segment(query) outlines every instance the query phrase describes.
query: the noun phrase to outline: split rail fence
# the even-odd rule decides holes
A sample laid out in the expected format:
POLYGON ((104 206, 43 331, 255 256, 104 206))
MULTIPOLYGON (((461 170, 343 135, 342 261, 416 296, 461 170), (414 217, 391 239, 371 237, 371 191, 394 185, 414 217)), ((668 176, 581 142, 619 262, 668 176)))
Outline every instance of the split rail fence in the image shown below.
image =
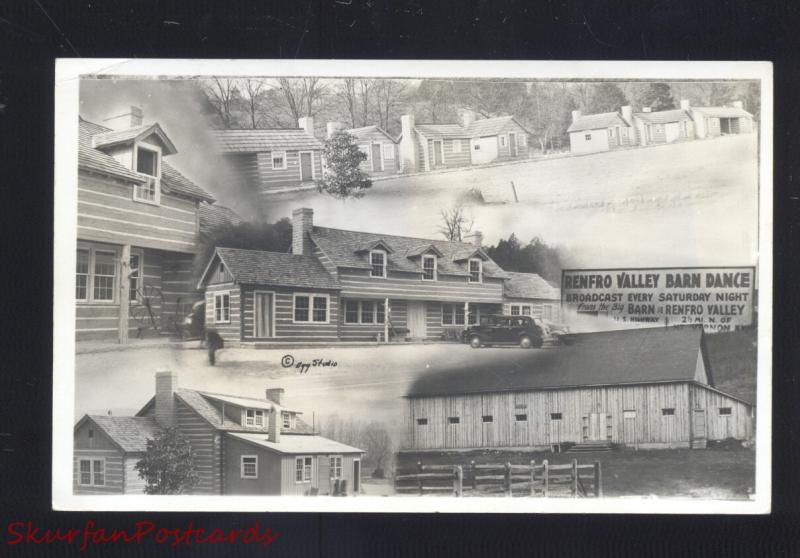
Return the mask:
POLYGON ((538 464, 534 460, 525 465, 510 464, 477 464, 473 461, 467 465, 428 465, 418 462, 415 470, 399 470, 394 479, 396 494, 455 496, 503 495, 507 497, 603 497, 601 464, 598 460, 591 464, 579 464, 577 460, 564 464, 551 464, 545 460, 538 464))

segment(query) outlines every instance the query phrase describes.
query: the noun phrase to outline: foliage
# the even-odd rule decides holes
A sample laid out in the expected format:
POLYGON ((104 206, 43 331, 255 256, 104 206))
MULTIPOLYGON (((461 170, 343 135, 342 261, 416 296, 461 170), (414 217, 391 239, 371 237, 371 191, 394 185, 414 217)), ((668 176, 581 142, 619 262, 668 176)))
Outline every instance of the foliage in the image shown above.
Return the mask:
POLYGON ((534 238, 524 247, 513 232, 508 239, 501 239, 496 246, 488 246, 485 251, 500 267, 507 271, 534 273, 538 274, 548 281, 560 282, 565 256, 559 248, 550 246, 538 237, 534 238))
POLYGON ((446 240, 457 242, 461 242, 467 234, 471 231, 475 221, 467 215, 465 208, 461 205, 457 205, 449 209, 443 209, 440 211, 442 224, 438 231, 444 236, 446 240))
POLYGON ((674 109, 676 105, 671 92, 670 86, 666 83, 657 82, 649 84, 647 88, 642 91, 641 95, 637 100, 638 106, 642 108, 646 107, 650 107, 653 112, 674 109))
POLYGON ((172 427, 156 434, 155 438, 147 441, 147 449, 143 458, 136 463, 135 468, 138 472, 140 477, 146 481, 145 494, 183 494, 199 483, 199 477, 195 469, 193 452, 190 443, 181 436, 177 428, 172 427))
POLYGON ((369 178, 360 168, 360 163, 367 159, 367 155, 360 150, 357 144, 357 138, 343 131, 338 131, 325 141, 323 152, 326 164, 322 179, 317 181, 317 187, 320 192, 326 193, 338 199, 359 198, 364 195, 364 191, 372 186, 372 182, 369 178))
POLYGON ((621 88, 616 83, 610 82, 603 82, 595 85, 588 112, 593 114, 597 113, 612 112, 618 111, 621 107, 629 104, 628 100, 621 88))

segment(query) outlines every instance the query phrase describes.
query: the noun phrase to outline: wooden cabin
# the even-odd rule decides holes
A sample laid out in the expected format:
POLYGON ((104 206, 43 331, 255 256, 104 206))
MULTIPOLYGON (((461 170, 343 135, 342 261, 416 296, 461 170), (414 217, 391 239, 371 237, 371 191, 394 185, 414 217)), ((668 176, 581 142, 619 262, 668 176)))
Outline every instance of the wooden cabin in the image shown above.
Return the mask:
POLYGON ((560 308, 560 289, 554 287, 539 275, 534 273, 506 272, 508 277, 505 282, 504 291, 503 314, 508 315, 529 315, 537 317, 549 322, 557 322, 561 319, 560 308))
POLYGON ((620 111, 583 115, 580 110, 572 111, 572 121, 567 130, 570 140, 570 152, 580 154, 607 151, 622 147, 629 147, 636 144, 636 134, 633 122, 631 106, 621 107, 620 111))
POLYGON ((655 144, 662 144, 695 139, 694 123, 689 108, 688 101, 684 100, 680 109, 658 111, 653 112, 648 108, 644 108, 642 112, 634 113, 633 117, 637 136, 638 143, 643 146, 655 144))
POLYGON ((75 271, 76 335, 78 340, 102 337, 116 337, 124 343, 129 335, 175 330, 175 324, 202 295, 196 291, 191 275, 193 258, 196 253, 200 222, 198 207, 202 203, 213 203, 214 198, 180 173, 164 159, 178 151, 159 123, 142 124, 142 110, 132 107, 130 118, 119 130, 79 119, 77 236, 78 240, 75 271))
POLYGON ((396 140, 380 127, 375 125, 346 129, 341 122, 328 122, 326 127, 328 139, 337 131, 344 131, 355 138, 361 152, 365 154, 367 158, 359 164, 362 172, 373 177, 390 176, 400 173, 400 164, 398 148, 396 140))
POLYGON ((575 334, 575 344, 515 354, 491 366, 478 365, 430 369, 415 382, 407 393, 404 449, 413 451, 428 450, 459 450, 505 448, 544 450, 567 443, 602 442, 638 448, 705 447, 708 440, 751 439, 754 434, 752 404, 715 388, 706 353, 702 328, 691 326, 575 334))
POLYGON ((701 138, 713 137, 723 135, 749 133, 754 132, 753 121, 753 115, 743 109, 743 103, 735 100, 730 107, 692 107, 691 112, 697 137, 701 138))

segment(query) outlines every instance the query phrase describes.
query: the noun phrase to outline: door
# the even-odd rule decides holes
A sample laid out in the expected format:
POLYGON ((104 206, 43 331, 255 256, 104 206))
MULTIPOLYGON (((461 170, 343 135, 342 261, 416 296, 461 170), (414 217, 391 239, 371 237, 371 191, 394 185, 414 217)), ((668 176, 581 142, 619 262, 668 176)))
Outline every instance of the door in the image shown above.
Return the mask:
POLYGON ((623 410, 623 443, 628 445, 636 443, 636 410, 623 410))
POLYGON ((360 460, 356 459, 353 463, 353 487, 352 489, 354 494, 358 494, 360 491, 360 460))
POLYGON ((373 143, 371 147, 372 163, 372 172, 379 172, 383 171, 382 151, 381 144, 373 143))
POLYGON ((589 415, 589 440, 594 441, 606 441, 606 415, 603 413, 593 413, 589 415))
POLYGON ((255 292, 254 295, 254 337, 259 338, 273 337, 272 326, 272 293, 255 292))
POLYGON ((707 436, 706 423, 706 416, 705 409, 695 409, 693 412, 693 440, 702 441, 706 440, 707 436))
POLYGON ((301 152, 300 155, 301 179, 302 182, 305 182, 313 180, 313 157, 311 152, 301 152))
POLYGON ((517 151, 516 134, 514 133, 509 133, 509 142, 510 154, 513 158, 517 156, 517 151))
POLYGON ((426 338, 426 325, 425 306, 424 302, 410 302, 407 303, 407 324, 409 331, 409 336, 412 338, 426 338))
POLYGON ((443 164, 443 157, 442 150, 443 142, 438 140, 434 140, 433 144, 434 166, 439 166, 443 164))

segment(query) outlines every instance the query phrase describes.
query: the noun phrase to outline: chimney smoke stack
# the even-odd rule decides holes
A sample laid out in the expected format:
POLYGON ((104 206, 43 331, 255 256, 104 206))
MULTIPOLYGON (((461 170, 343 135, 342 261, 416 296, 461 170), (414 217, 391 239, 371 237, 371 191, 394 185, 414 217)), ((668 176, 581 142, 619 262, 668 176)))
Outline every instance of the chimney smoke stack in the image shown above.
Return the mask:
POLYGON ((326 125, 326 137, 328 138, 332 137, 333 134, 338 131, 344 130, 346 128, 342 122, 328 122, 326 125))
POLYGON ((313 227, 313 209, 309 208, 298 208, 293 211, 292 216, 293 236, 292 249, 292 253, 296 255, 311 255, 312 251, 311 242, 309 236, 313 227))
POLYGON ((281 433, 281 424, 282 420, 280 415, 281 413, 278 407, 273 406, 269 413, 269 426, 268 431, 269 441, 273 443, 280 443, 281 433))
POLYGON ((103 123, 107 126, 115 130, 121 130, 141 126, 143 123, 143 110, 137 106, 131 106, 129 111, 121 114, 104 119, 103 123))
POLYGON ((401 130, 402 136, 399 147, 399 151, 401 167, 402 172, 407 173, 412 173, 417 171, 417 154, 414 136, 415 119, 413 114, 401 115, 401 130))
POLYGON ((462 127, 467 128, 476 120, 476 115, 474 111, 468 109, 464 109, 461 114, 462 127))
POLYGON ((278 405, 282 405, 282 399, 285 392, 284 388, 267 388, 266 391, 266 399, 278 405))
POLYGON ((686 111, 690 109, 690 101, 687 99, 681 99, 680 104, 680 109, 686 111))
POLYGON ((581 116, 581 114, 582 114, 580 110, 573 110, 571 114, 572 116, 572 121, 573 123, 577 121, 581 116))
POLYGON ((475 231, 473 234, 473 242, 476 247, 482 247, 483 237, 483 233, 480 231, 475 231))
POLYGON ((314 136, 314 120, 312 116, 306 116, 299 118, 298 122, 298 126, 303 129, 304 129, 307 134, 314 136))
POLYGON ((155 375, 155 418, 159 425, 165 428, 171 427, 175 425, 175 392, 178 387, 178 378, 176 374, 169 370, 158 370, 155 375))

